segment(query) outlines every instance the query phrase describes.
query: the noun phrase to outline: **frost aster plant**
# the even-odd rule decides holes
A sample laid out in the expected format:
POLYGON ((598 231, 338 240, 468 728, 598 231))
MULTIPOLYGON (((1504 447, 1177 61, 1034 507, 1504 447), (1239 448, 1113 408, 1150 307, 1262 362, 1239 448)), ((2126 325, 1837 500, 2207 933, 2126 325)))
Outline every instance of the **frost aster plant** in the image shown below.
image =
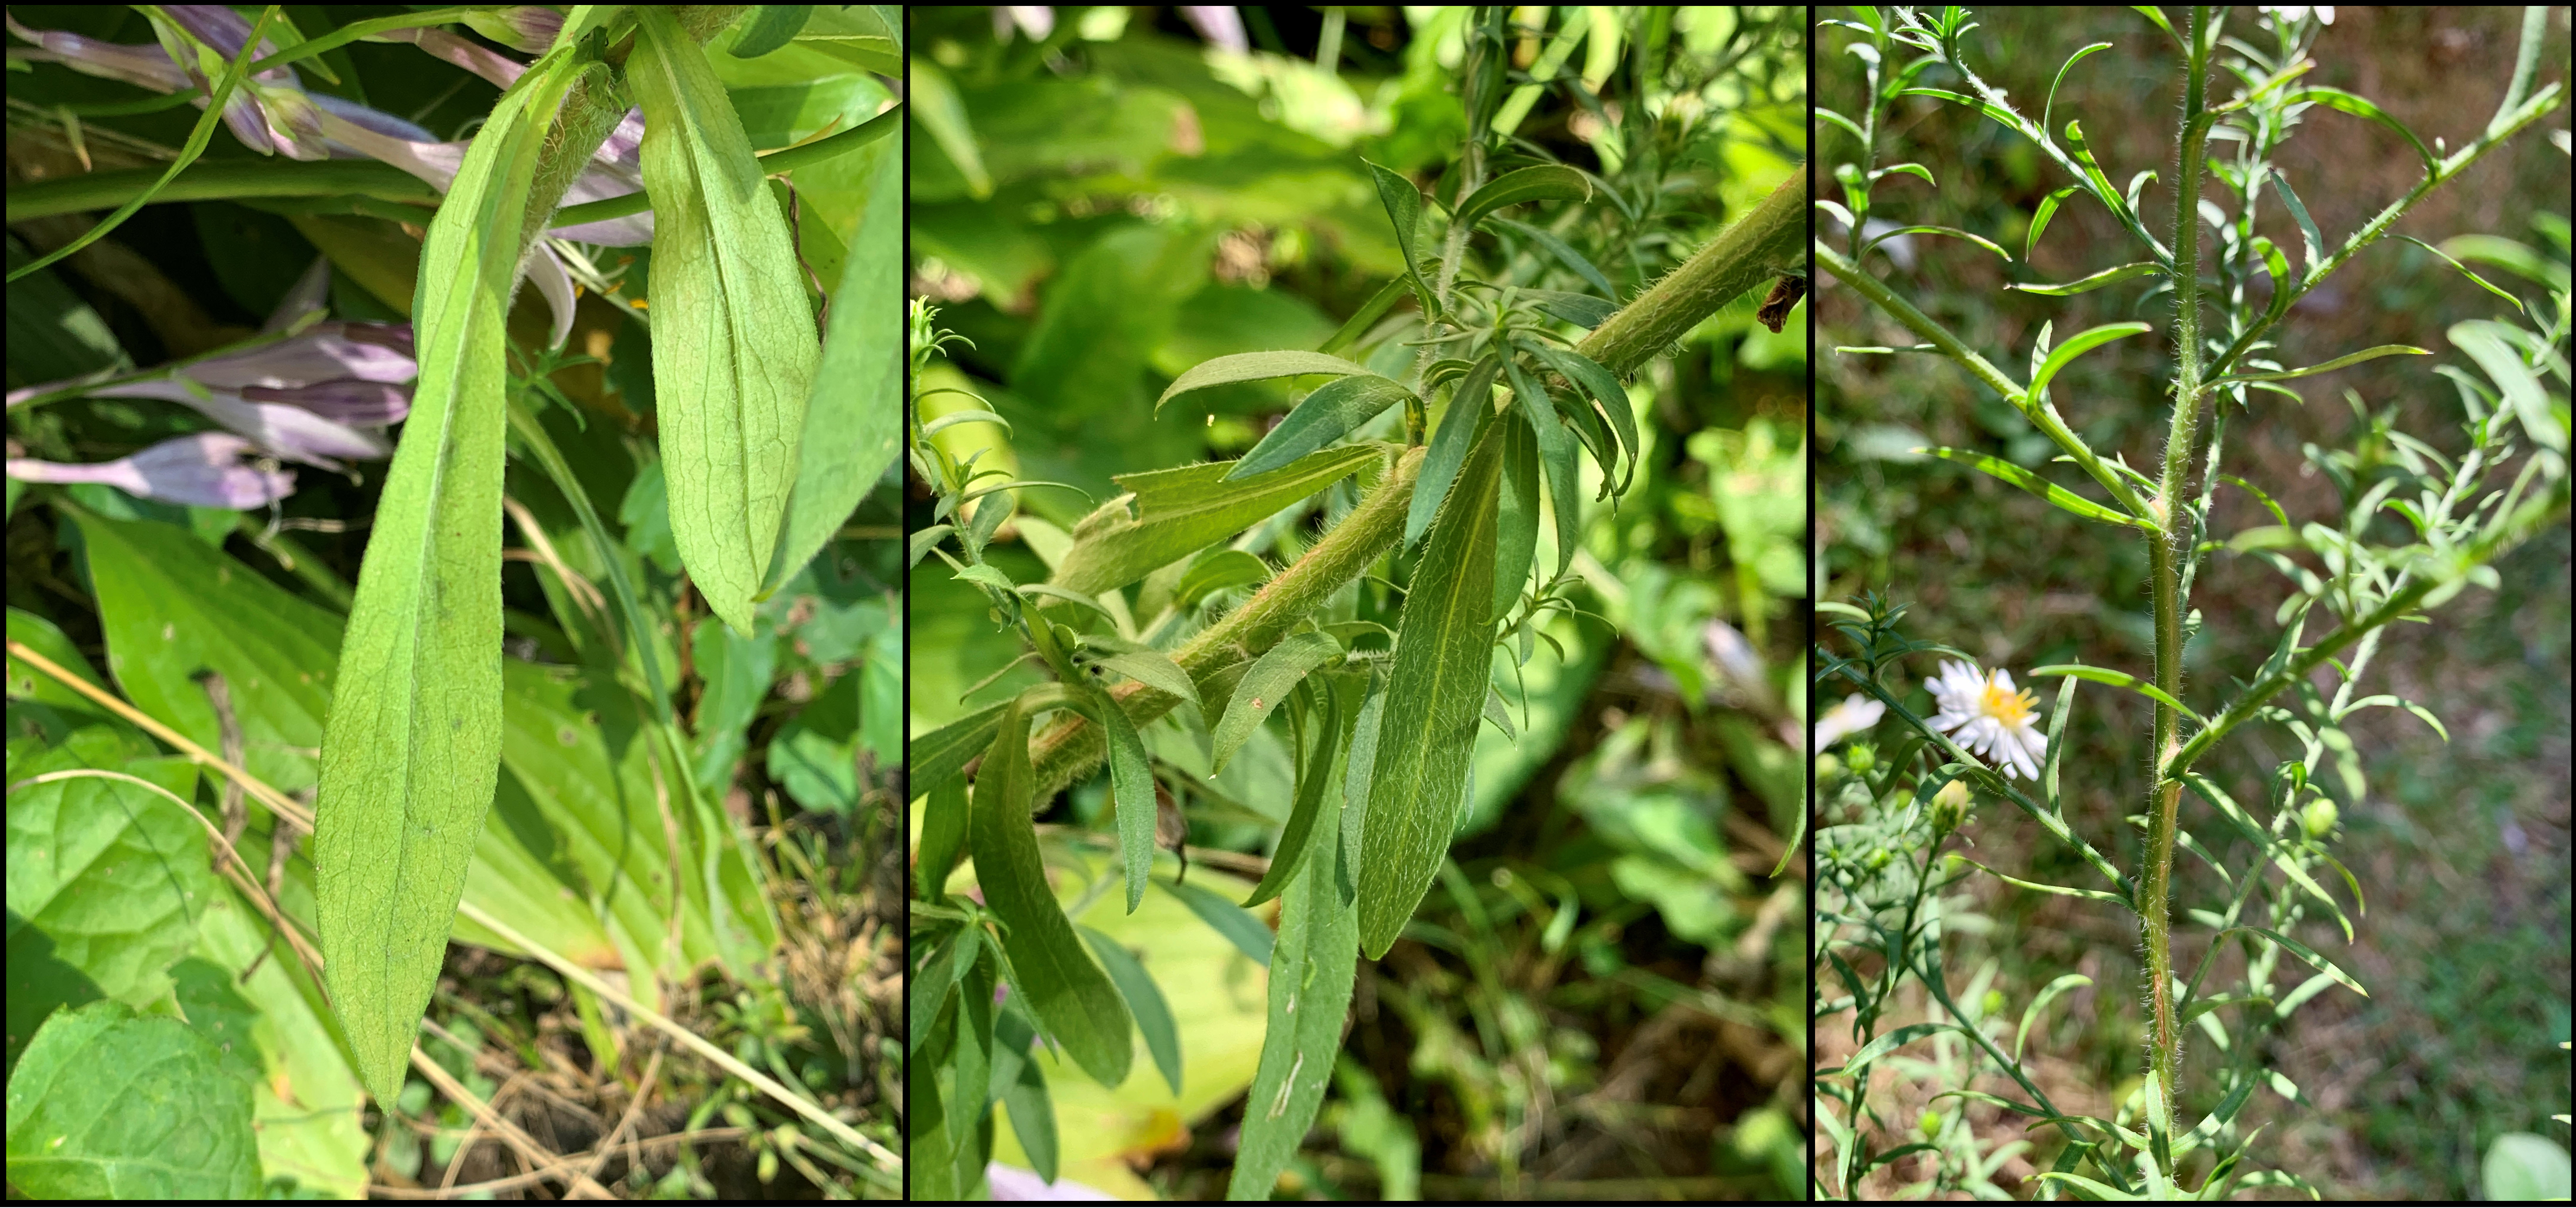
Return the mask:
MULTIPOLYGON (((1622 379, 1725 305, 1768 286, 1783 315, 1804 275, 1804 166, 1624 305, 1596 263, 1553 234, 1594 219, 1634 239, 1671 185, 1644 169, 1605 181, 1510 137, 1512 9, 1479 7, 1468 17, 1461 89, 1468 139, 1431 197, 1406 174, 1367 165, 1406 267, 1319 347, 1218 356, 1180 373, 1156 405, 1197 403, 1196 392, 1244 382, 1296 378, 1314 386, 1241 460, 1119 475, 1123 494, 1079 521, 1045 582, 1017 582, 985 554, 1024 490, 1072 488, 1018 480, 929 438, 960 424, 1008 425, 981 404, 912 423, 912 468, 938 502, 910 547, 915 565, 935 554, 981 595, 1047 680, 912 741, 909 790, 925 799, 918 845, 910 1124, 916 1197, 971 1198, 984 1184, 997 1096, 1042 1178, 1054 1176, 1053 1113, 1029 1045, 1040 1035, 1104 1086, 1130 1077, 1133 1026, 1177 1094, 1181 1059, 1165 1002, 1139 961, 1105 934, 1074 925, 1048 883, 1032 812, 1107 762, 1118 872, 1094 889, 1135 912, 1149 885, 1180 895, 1221 930, 1266 944, 1268 1024, 1228 1196, 1266 1200, 1316 1116, 1336 1062, 1359 959, 1386 954, 1443 868, 1483 724, 1514 732, 1490 671, 1498 642, 1530 660, 1545 614, 1568 609, 1584 501, 1579 456, 1598 468, 1596 500, 1625 491, 1640 455, 1636 413, 1622 379), (1151 873, 1163 804, 1144 730, 1175 714, 1219 772, 1274 715, 1286 721, 1294 803, 1267 871, 1243 905, 1151 873), (1358 489, 1287 565, 1274 569, 1227 541, 1351 479, 1358 489), (1363 579, 1405 582, 1393 626, 1362 616, 1363 579), (980 901, 945 888, 962 860, 972 860, 980 901), (1241 908, 1280 901, 1276 940, 1241 908), (1231 586, 1253 589, 1228 611, 1196 606, 1231 586)), ((914 380, 947 338, 915 303, 914 380)), ((1660 34, 1631 53, 1663 54, 1660 34)))
POLYGON ((1851 1029, 1852 1055, 1816 1072, 1823 1194, 1856 1199, 1875 1168, 1930 1154, 1931 1180, 1910 1190, 2010 1197, 1994 1175, 2024 1144, 1979 1143, 1964 1109, 1975 1103, 2029 1117, 2032 1139, 2063 1140, 2031 1189, 2043 1197, 2215 1199, 2266 1185, 2317 1191, 2295 1173, 2257 1168, 2239 1118, 2257 1088, 2296 1098, 2296 1085, 2262 1065, 2263 1036, 2316 994, 2365 987, 2291 931, 2327 917, 2354 939, 2335 881, 2361 902, 2361 884, 2328 850, 2336 806, 2311 773, 2350 756, 2345 719, 2371 705, 2422 707, 2358 689, 2390 623, 2420 619, 2467 587, 2495 584, 2491 562, 2566 518, 2568 278, 2534 269, 2546 296, 2520 298, 2418 240, 2500 300, 2496 318, 2460 322, 2441 334, 2465 363, 2437 367, 2461 407, 2456 430, 2416 436, 2351 395, 2359 422, 2350 449, 2307 449, 2337 493, 2333 514, 2300 519, 2226 462, 2228 423, 2259 425, 2297 397, 2296 379, 2422 348, 2315 349, 2289 330, 2293 304, 2362 255, 2378 254, 2408 212, 2492 150, 2562 109, 2561 85, 2534 86, 2547 9, 2527 9, 2517 64, 2489 123, 2463 146, 2428 145, 2369 99, 2306 82, 2325 10, 2138 9, 2142 34, 2168 45, 2182 96, 2171 161, 2172 222, 2152 227, 2140 200, 2155 171, 2119 187, 2086 143, 2082 118, 2054 116, 2057 86, 2104 42, 2076 52, 2028 111, 1969 64, 1965 9, 1856 8, 1838 62, 1866 76, 1866 110, 1818 113, 1848 151, 1813 252, 1821 269, 1921 342, 1841 354, 1939 354, 2010 405, 2093 490, 1972 449, 1922 450, 2034 493, 2075 518, 2145 544, 2154 659, 2142 674, 2073 662, 2029 669, 2022 691, 2006 671, 1901 633, 1906 606, 1876 595, 1825 607, 1839 636, 1817 647, 1818 691, 1857 691, 1819 768, 1829 817, 1859 819, 1818 830, 1818 1027, 1851 1029), (1990 970, 1956 985, 1941 960, 1947 888, 1978 874, 2134 915, 2143 955, 2144 1077, 2108 1120, 2061 1110, 2027 1070, 2024 1044, 2053 1001, 2091 979, 2060 976, 2013 1015, 1990 970), (2090 349, 2157 330, 2147 322, 2112 323, 2058 338, 2043 325, 2022 380, 1907 298, 1899 285, 1926 235, 1960 239, 2006 259, 2017 291, 2054 298, 2115 286, 2138 291, 2139 313, 2165 315, 2170 358, 2159 370, 2171 414, 2161 458, 2143 471, 2090 446, 2053 405, 2048 383, 2090 349), (1938 187, 1929 168, 1881 155, 1908 97, 1958 106, 2000 126, 2062 180, 2033 210, 2021 259, 1977 233, 1873 217, 1873 198, 1908 175, 1938 187), (2137 866, 2114 865, 2115 837, 2081 835, 2063 812, 2063 744, 2081 680, 2139 693, 2153 701, 2153 724, 2136 749, 2149 778, 2137 866), (2416 182, 2365 224, 2337 240, 2319 227, 2274 156, 2307 123, 2360 119, 2387 126, 2421 157, 2416 182), (2045 884, 2005 874, 1953 850, 1974 798, 2011 804, 2099 876, 2098 888, 2045 884), (2098 269, 2063 284, 2032 279, 2029 258, 2061 205, 2102 205, 2126 235, 2098 269), (2218 554, 2263 559, 2290 585, 2273 614, 2203 616, 2191 603, 2195 571, 2218 554), (2184 684, 2181 651, 2203 626, 2279 626, 2269 657, 2247 677, 2184 684), (2208 769, 2220 744, 2248 724, 2279 729, 2288 752, 2243 804, 2208 769), (2175 943, 2170 897, 2177 844, 2218 870, 2226 895, 2186 911, 2208 933, 2175 943), (1880 1065, 1949 1086, 1919 1118, 1893 1122, 1870 1099, 1880 1065), (1927 717, 1901 683, 1908 661, 1943 654, 1927 717), (1929 1021, 1890 1026, 1909 979, 1938 1007, 1929 1021), (2204 1036, 2212 1086, 2184 1080, 2184 1029, 2204 1036), (2256 232, 2276 214, 2298 233, 2296 250, 2256 232), (2236 985, 2210 978, 2231 945, 2244 953, 2236 985), (2019 1093, 1968 1089, 1998 1074, 2019 1093))

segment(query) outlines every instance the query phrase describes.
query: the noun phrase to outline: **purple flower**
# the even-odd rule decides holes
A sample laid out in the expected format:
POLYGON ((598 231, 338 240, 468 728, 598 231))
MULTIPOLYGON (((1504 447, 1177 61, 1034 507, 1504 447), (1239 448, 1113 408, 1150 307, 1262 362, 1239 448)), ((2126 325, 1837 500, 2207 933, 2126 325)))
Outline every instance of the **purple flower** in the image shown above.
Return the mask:
POLYGON ((138 497, 179 505, 244 510, 263 507, 290 494, 294 488, 293 472, 243 464, 256 453, 250 441, 227 433, 203 432, 166 440, 121 459, 98 464, 69 464, 18 458, 7 459, 6 476, 30 482, 110 484, 138 497))
POLYGON ((1249 45, 1239 13, 1234 6, 1180 6, 1179 13, 1209 44, 1234 53, 1248 53, 1249 45))

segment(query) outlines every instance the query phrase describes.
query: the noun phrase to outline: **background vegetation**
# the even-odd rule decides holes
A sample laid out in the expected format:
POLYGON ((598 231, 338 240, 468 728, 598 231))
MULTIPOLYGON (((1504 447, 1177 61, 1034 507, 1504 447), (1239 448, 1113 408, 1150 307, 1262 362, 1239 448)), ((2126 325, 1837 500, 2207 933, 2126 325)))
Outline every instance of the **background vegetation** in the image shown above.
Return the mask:
MULTIPOLYGON (((2396 626, 2373 667, 2370 687, 2422 703, 2450 726, 2450 742, 2396 709, 2361 714, 2328 776, 2344 824, 2335 845, 2369 899, 2353 945, 2320 946, 2372 995, 2326 994, 2295 1015, 2275 1056, 2315 1111, 2259 1096, 2245 1123, 2282 1120, 2260 1143, 2268 1162, 2306 1175, 2333 1199, 2460 1199, 2478 1194, 2480 1157, 2500 1132, 2537 1132, 2563 1142, 2569 1026, 2569 544, 2564 527, 2500 563, 2501 589, 2465 592, 2424 625, 2396 626)), ((1908 345, 1914 338, 1828 279, 1819 292, 1818 528, 1825 599, 1883 589, 1914 603, 1906 631, 2017 671, 2056 661, 2144 669, 2151 651, 2144 550, 1972 471, 1908 454, 1923 444, 1978 448, 2038 468, 2050 450, 2017 414, 1939 357, 1834 355, 1833 345, 1908 345)), ((1952 916, 1949 967, 2024 1003, 2058 974, 2092 977, 2030 1042, 2031 1069, 2064 1110, 2107 1116, 2141 1075, 2138 946, 2125 915, 1972 877, 1969 919, 1952 916)), ((2115 181, 2149 168, 2168 175, 2178 95, 2170 40, 2125 9, 1982 10, 1968 44, 1991 82, 2034 104, 2060 62, 2090 42, 2115 43, 2071 72, 2056 98, 2057 124, 2076 116, 2115 181)), ((2511 68, 2520 14, 2510 9, 2344 8, 2318 42, 2311 81, 2370 96, 2425 139, 2464 143, 2487 118, 2511 68)), ((2304 452, 2347 443, 2358 419, 2345 391, 2441 448, 2458 448, 2455 390, 2417 359, 2390 358, 2299 383, 2305 406, 2274 396, 2230 429, 2230 458, 2296 517, 2333 508, 2333 488, 2304 452)), ((1903 101, 1881 160, 1923 162, 1942 188, 1891 175, 1876 194, 1884 218, 1961 227, 2018 250, 2035 206, 2059 181, 2022 140, 1954 108, 1903 101)), ((2454 361, 2442 331, 2502 305, 2418 247, 2389 240, 2300 304, 2287 364, 2384 343, 2413 343, 2454 361)), ((2026 347, 2050 317, 2060 334, 2132 318, 2162 323, 2171 303, 2123 286, 2062 300, 2000 292, 2007 266, 1955 239, 1899 240, 1892 282, 1980 350, 2026 347)), ((2569 256, 2564 112, 2429 199, 2397 229, 2431 241, 2476 232, 2518 241, 2563 276, 2569 256)), ((2337 241, 2413 183, 2419 160, 2384 127, 2316 110, 2281 158, 2322 229, 2337 241)), ((2068 730, 2067 814, 2125 869, 2137 866, 2138 834, 2120 822, 2144 801, 2144 698, 2093 691, 2068 730)), ((2151 369, 2167 350, 2134 340, 2097 350, 2057 383, 2061 409, 2094 448, 2153 465, 2168 404, 2151 369)), ((2186 683, 2224 683, 2268 654, 2279 581, 2258 559, 2219 555, 2200 578, 2193 603, 2213 621, 2186 654, 2186 683)), ((1989 806, 1970 831, 1978 858, 2046 882, 2083 884, 2088 874, 2009 810, 1989 806)), ((2068 204, 2039 247, 2035 280, 2067 281, 2106 265, 2096 250, 2127 239, 2100 206, 2068 204)), ((1862 73, 1831 30, 1819 43, 1818 103, 1861 113, 1862 73)), ((2208 770, 2240 798, 2280 754, 2250 748, 2208 770)), ((2037 1131, 1996 1177, 2007 1188, 2048 1164, 2058 1143, 2037 1131)), ((2176 860, 2177 910, 2221 892, 2206 864, 2176 860)), ((1894 1085, 1878 1092, 1890 1119, 1910 1120, 1937 1087, 1894 1085)), ((2566 79, 2567 15, 2555 9, 2542 71, 2566 79)), ((2255 524, 2256 505, 2224 491, 2216 528, 2255 524)), ((2148 228, 2171 230, 2171 188, 2148 186, 2148 228)), ((1834 1065, 1853 1045, 1826 1020, 1817 1062, 1834 1065)), ((2014 1124, 1975 1107, 1979 1136, 2010 1140, 2014 1124)), ((1921 1176, 1902 1159, 1864 1197, 1921 1176)), ((2293 247, 2298 235, 2274 212, 2265 233, 2293 247)), ((2529 297, 2538 291, 2510 273, 2487 275, 2529 297)))
MULTIPOLYGON (((1768 881, 1804 803, 1795 743, 1805 704, 1795 664, 1804 591, 1805 313, 1777 337, 1755 325, 1751 296, 1709 321, 1636 380, 1646 452, 1634 492, 1590 515, 1579 603, 1608 622, 1555 618, 1526 666, 1496 668, 1521 737, 1480 739, 1469 829, 1406 936, 1382 962, 1362 962, 1346 1056, 1316 1132, 1280 1193, 1334 1198, 1761 1197, 1794 1193, 1805 1154, 1803 863, 1768 881)), ((922 383, 973 389, 1014 425, 949 428, 950 450, 1108 498, 1111 475, 1243 453, 1288 406, 1287 392, 1248 385, 1154 419, 1150 401, 1172 375, 1213 355, 1317 345, 1402 265, 1361 157, 1428 181, 1463 137, 1454 66, 1463 10, 1242 9, 1247 53, 1220 53, 1169 9, 1064 8, 998 38, 984 9, 914 9, 913 292, 941 302, 940 323, 973 340, 922 383)), ((1604 162, 1600 119, 1557 87, 1536 95, 1518 132, 1552 154, 1636 191, 1639 216, 1596 203, 1554 225, 1609 275, 1624 301, 1781 181, 1805 154, 1803 9, 1692 7, 1677 18, 1636 16, 1596 67, 1578 47, 1568 60, 1612 116, 1643 103, 1662 117, 1624 159, 1604 162), (1672 40, 1675 69, 1628 74, 1647 37, 1672 40)), ((1187 1075, 1177 1096, 1146 1068, 1112 1091, 1050 1061, 1065 1176, 1129 1196, 1220 1197, 1262 1032, 1262 971, 1167 896, 1153 893, 1135 916, 1096 904, 1081 919, 1141 953, 1178 1017, 1187 1075)), ((1032 682, 972 591, 931 559, 914 569, 911 728, 916 735, 1032 682)), ((1285 759, 1265 737, 1218 778, 1164 774, 1188 821, 1189 881, 1243 897, 1288 806, 1285 759)), ((1104 776, 1039 809, 1063 897, 1112 872, 1104 776)), ((1033 582, 1090 502, 1063 490, 1027 489, 989 556, 1017 581, 1033 582)), ((1310 511, 1297 508, 1237 545, 1281 563, 1311 540, 1310 511)), ((1610 10, 1519 9, 1555 35, 1610 10)), ((916 482, 908 527, 928 525, 929 496, 916 482)), ((1391 339, 1381 352, 1400 374, 1413 352, 1391 339)), ((1021 1162, 1009 1130, 999 1130, 999 1160, 1021 1162)), ((925 417, 977 403, 925 399, 925 417)))

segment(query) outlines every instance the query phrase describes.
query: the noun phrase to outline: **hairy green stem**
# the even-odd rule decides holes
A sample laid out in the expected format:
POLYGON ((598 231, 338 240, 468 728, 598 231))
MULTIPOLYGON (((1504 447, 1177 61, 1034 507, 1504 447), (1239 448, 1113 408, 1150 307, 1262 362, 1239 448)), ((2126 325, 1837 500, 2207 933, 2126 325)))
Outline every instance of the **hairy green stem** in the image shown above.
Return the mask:
POLYGON ((1799 246, 1807 240, 1810 170, 1804 163, 1779 187, 1679 267, 1595 329, 1576 351, 1622 375, 1680 338, 1722 305, 1782 272, 1804 266, 1799 246))
MULTIPOLYGON (((2178 365, 2173 412, 2158 494, 2150 503, 2161 530, 2150 535, 2155 634, 2154 678, 2168 698, 2180 699, 2183 637, 2182 563, 2191 556, 2192 525, 2186 500, 2190 465, 2203 400, 2198 241, 2202 149, 2210 121, 2205 108, 2209 11, 2195 5, 2190 14, 2184 111, 2178 145, 2178 185, 2173 252, 2177 314, 2174 335, 2178 365)), ((2180 1060, 2180 1037, 2171 994, 2170 884, 2181 784, 2168 765, 2179 747, 2180 711, 2160 700, 2153 718, 2154 775, 2137 901, 2146 956, 2150 1026, 2151 1123, 2156 1133, 2171 1136, 2180 1060)))

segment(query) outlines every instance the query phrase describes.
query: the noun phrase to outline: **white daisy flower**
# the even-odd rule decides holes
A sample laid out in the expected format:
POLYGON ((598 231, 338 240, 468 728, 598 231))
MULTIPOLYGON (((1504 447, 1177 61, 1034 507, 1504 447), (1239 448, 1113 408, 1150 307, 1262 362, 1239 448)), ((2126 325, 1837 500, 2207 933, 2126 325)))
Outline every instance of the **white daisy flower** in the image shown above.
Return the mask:
POLYGON ((1847 737, 1867 730, 1878 722, 1885 712, 1885 705, 1858 692, 1847 696, 1844 701, 1830 708, 1816 723, 1811 753, 1818 753, 1847 737))
POLYGON ((1964 749, 1999 765, 2008 774, 2036 780, 2039 775, 2038 759, 2045 754, 2045 739, 2036 726, 2036 699, 2028 690, 2017 690, 2009 672, 1999 669, 1987 674, 1970 664, 1944 660, 1940 676, 1928 684, 1940 708, 1932 726, 1953 736, 1964 749))

